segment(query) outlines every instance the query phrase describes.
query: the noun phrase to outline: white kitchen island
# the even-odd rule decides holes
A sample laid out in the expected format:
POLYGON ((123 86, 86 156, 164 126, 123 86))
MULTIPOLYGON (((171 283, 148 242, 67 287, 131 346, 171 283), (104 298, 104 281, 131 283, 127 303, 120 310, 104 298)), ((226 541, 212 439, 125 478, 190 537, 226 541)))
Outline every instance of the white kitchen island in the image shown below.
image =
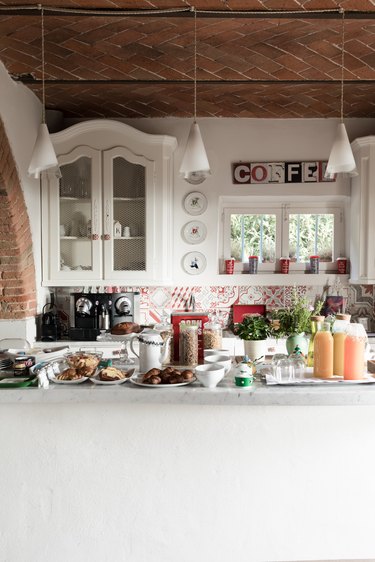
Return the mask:
POLYGON ((0 560, 10 562, 87 562, 121 561, 132 562, 246 562, 375 558, 374 524, 375 488, 374 430, 375 426, 375 385, 329 388, 268 388, 257 385, 251 390, 231 388, 229 381, 215 390, 204 389, 197 384, 164 390, 136 387, 127 382, 118 386, 97 387, 90 383, 74 386, 53 386, 48 390, 29 388, 16 390, 3 389, 0 393, 0 443, 3 454, 3 470, 0 486, 2 508, 0 518, 0 560))

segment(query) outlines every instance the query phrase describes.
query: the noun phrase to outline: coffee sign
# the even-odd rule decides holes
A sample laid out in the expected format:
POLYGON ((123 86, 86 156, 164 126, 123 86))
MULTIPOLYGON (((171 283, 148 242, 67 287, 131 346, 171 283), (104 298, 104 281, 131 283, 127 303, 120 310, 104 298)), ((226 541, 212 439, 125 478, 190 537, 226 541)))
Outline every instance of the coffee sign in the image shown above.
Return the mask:
POLYGON ((327 164, 327 161, 311 161, 307 162, 273 162, 267 163, 261 162, 251 163, 241 162, 232 164, 232 179, 234 184, 250 184, 305 183, 324 182, 335 181, 335 179, 326 179, 324 176, 327 164))

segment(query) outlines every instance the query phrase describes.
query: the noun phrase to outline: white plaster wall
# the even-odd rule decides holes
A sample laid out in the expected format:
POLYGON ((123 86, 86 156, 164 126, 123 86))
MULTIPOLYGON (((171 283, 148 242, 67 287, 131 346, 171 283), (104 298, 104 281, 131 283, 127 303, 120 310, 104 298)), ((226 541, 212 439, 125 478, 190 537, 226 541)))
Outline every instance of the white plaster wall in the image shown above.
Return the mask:
POLYGON ((0 479, 0 561, 5 562, 87 562, 125 561, 130 562, 249 562, 375 558, 374 525, 375 495, 373 429, 375 422, 375 408, 362 406, 348 407, 237 407, 165 405, 77 404, 33 405, 2 405, 0 416, 0 447, 3 452, 2 475, 0 479))
MULTIPOLYGON (((222 279, 218 274, 218 260, 223 257, 218 237, 220 225, 219 197, 225 195, 243 195, 264 196, 268 201, 271 196, 296 196, 310 193, 311 185, 303 184, 272 186, 236 186, 232 184, 231 171, 231 163, 239 161, 252 161, 323 160, 328 159, 338 123, 338 119, 198 119, 213 174, 198 186, 190 185, 179 177, 179 169, 192 119, 166 118, 168 119, 132 119, 124 121, 134 127, 150 134, 170 134, 178 139, 178 147, 174 154, 173 251, 173 283, 179 285, 212 284, 219 285, 223 283, 222 279), (208 227, 207 239, 202 243, 194 246, 185 243, 181 236, 181 230, 185 223, 195 218, 203 221, 208 227), (181 266, 181 260, 186 253, 193 250, 201 252, 207 257, 207 267, 203 275, 193 276, 185 273, 181 266), (184 196, 191 191, 200 191, 205 194, 208 200, 208 210, 198 217, 189 216, 182 207, 184 196)), ((348 119, 346 122, 349 139, 375 134, 375 119, 348 119)), ((349 196, 350 188, 348 180, 339 179, 336 183, 327 184, 314 184, 314 194, 324 197, 328 195, 338 195, 349 196)), ((74 124, 75 120, 67 120, 67 124, 74 124)))

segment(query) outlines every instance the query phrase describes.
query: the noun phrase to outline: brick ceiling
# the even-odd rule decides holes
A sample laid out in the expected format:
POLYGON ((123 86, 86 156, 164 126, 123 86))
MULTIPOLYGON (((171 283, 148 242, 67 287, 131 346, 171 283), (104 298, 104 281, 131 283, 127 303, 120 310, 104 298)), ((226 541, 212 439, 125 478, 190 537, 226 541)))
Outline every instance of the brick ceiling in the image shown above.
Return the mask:
MULTIPOLYGON (((340 117, 341 39, 341 15, 336 12, 315 13, 319 10, 337 10, 341 5, 345 10, 345 64, 344 113, 346 117, 375 117, 375 6, 372 0, 347 0, 339 3, 335 0, 198 0, 193 3, 182 0, 162 0, 153 2, 145 0, 50 0, 45 7, 45 55, 46 107, 63 111, 66 117, 88 118, 97 117, 190 117, 193 112, 194 40, 194 15, 188 8, 193 5, 197 10, 197 116, 204 117, 313 118, 340 117), (101 10, 123 10, 188 9, 181 13, 146 14, 91 13, 94 8, 101 10), (51 11, 47 8, 83 9, 85 13, 51 11), (263 11, 256 15, 233 14, 234 10, 263 11)), ((0 2, 0 58, 13 78, 22 82, 41 98, 41 17, 34 2, 26 0, 22 2, 0 2), (15 11, 17 5, 24 7, 15 11)))

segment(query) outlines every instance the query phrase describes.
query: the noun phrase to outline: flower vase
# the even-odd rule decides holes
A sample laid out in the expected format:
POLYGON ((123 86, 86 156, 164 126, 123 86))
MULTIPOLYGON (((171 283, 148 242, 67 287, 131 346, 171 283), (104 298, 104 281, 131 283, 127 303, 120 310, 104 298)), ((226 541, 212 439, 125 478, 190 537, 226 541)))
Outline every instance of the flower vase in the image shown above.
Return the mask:
POLYGON ((286 340, 286 347, 288 355, 292 354, 297 346, 300 350, 304 357, 307 357, 308 351, 308 339, 303 332, 298 334, 289 335, 286 340))
POLYGON ((264 361, 265 357, 268 348, 267 345, 267 339, 262 340, 244 340, 244 353, 248 356, 250 360, 254 361, 257 359, 264 361))

